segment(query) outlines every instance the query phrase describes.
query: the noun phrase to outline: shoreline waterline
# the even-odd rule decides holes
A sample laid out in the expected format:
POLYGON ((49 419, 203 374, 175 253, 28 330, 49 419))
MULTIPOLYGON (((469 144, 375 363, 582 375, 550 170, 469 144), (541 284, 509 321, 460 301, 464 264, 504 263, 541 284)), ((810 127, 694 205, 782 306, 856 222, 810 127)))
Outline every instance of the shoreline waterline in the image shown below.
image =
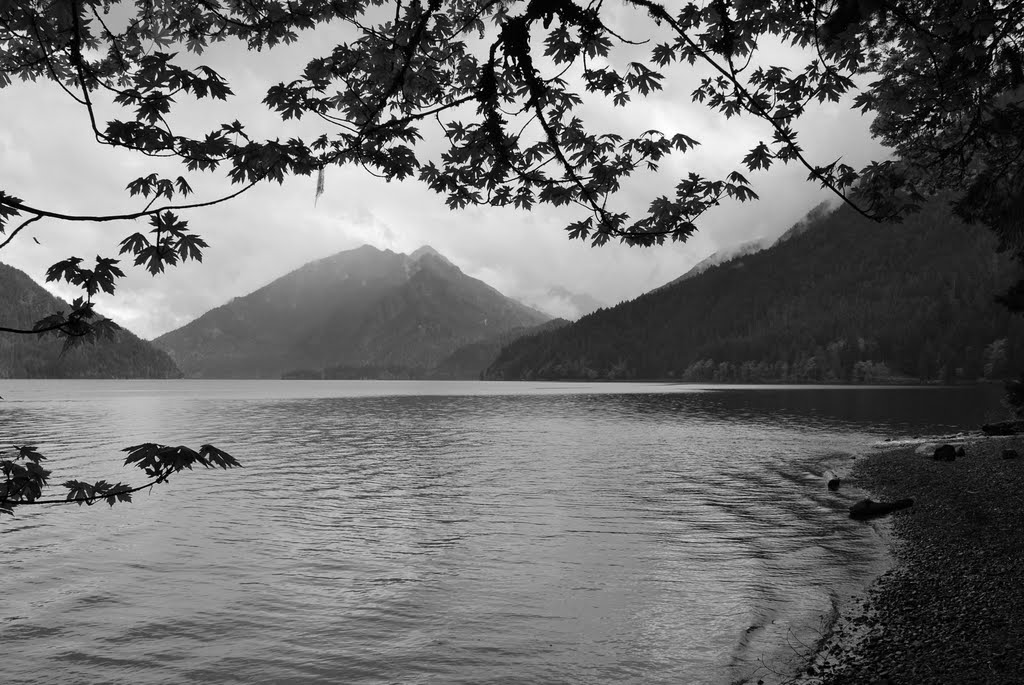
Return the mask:
MULTIPOLYGON (((863 644, 873 617, 870 599, 873 589, 890 573, 897 567, 898 562, 893 548, 894 540, 890 518, 881 518, 863 522, 862 525, 871 530, 877 546, 876 550, 881 550, 880 559, 876 574, 851 591, 847 589, 846 593, 835 592, 833 605, 827 615, 823 614, 821 632, 818 640, 807 648, 799 667, 790 671, 785 677, 775 682, 781 685, 822 685, 821 675, 837 655, 855 652, 863 644)), ((852 461, 836 471, 836 476, 842 480, 842 488, 852 489, 858 498, 875 498, 876 494, 863 488, 852 473, 856 462, 852 461)), ((853 457, 858 460, 868 458, 878 453, 866 453, 853 457)), ((768 685, 768 680, 754 680, 760 685, 768 685)))
MULTIPOLYGON (((805 614, 803 620, 789 625, 784 635, 777 636, 774 644, 760 643, 759 665, 753 670, 731 680, 731 685, 788 685, 792 683, 816 684, 818 680, 805 678, 810 667, 816 673, 820 654, 827 652, 841 626, 851 623, 861 613, 859 604, 879 577, 893 568, 895 563, 885 519, 854 525, 862 533, 855 542, 858 552, 856 560, 849 558, 837 562, 844 570, 845 582, 835 583, 819 601, 817 608, 805 614)), ((857 461, 871 454, 873 449, 885 443, 870 443, 849 451, 830 452, 813 460, 805 485, 808 499, 827 504, 830 510, 828 516, 846 520, 849 505, 871 494, 859 486, 851 477, 852 468, 857 461), (839 478, 842 486, 836 491, 830 491, 826 485, 832 478, 839 478)))
POLYGON ((878 501, 914 497, 915 506, 873 523, 888 548, 894 563, 864 590, 844 602, 827 632, 801 670, 782 683, 809 685, 848 685, 868 683, 1007 683, 1024 669, 1024 630, 1018 624, 1024 608, 1024 593, 1019 590, 1024 579, 1024 535, 1013 524, 1024 510, 1024 460, 1002 458, 1006 448, 1024 452, 1024 438, 972 434, 898 444, 856 459, 850 473, 850 481, 878 501), (951 463, 931 459, 936 444, 963 445, 967 455, 951 463))

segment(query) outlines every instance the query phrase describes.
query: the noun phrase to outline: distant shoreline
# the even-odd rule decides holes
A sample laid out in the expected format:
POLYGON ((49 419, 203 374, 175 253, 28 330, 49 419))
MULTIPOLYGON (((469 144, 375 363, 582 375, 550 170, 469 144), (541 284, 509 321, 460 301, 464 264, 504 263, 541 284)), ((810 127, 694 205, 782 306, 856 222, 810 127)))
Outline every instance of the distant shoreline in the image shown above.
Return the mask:
MULTIPOLYGON (((389 375, 329 378, 287 373, 280 376, 279 380, 297 381, 378 380, 487 382, 591 383, 658 383, 682 385, 719 386, 780 386, 871 387, 908 386, 917 387, 958 387, 982 385, 1003 385, 1008 379, 990 379, 960 380, 952 382, 927 381, 911 378, 893 378, 885 381, 875 380, 868 382, 860 382, 836 380, 783 380, 735 381, 713 381, 685 380, 669 377, 635 378, 523 378, 515 379, 493 378, 468 378, 434 377, 413 374, 405 375, 389 375)), ((215 379, 208 380, 249 380, 244 378, 235 379, 231 378, 215 379)), ((251 380, 278 380, 279 379, 252 379, 251 380)))
POLYGON ((902 447, 858 457, 849 479, 878 502, 910 497, 916 501, 911 509, 893 514, 883 529, 893 533, 887 540, 896 565, 876 580, 862 599, 847 607, 822 641, 815 656, 791 682, 812 685, 861 685, 873 683, 1007 683, 1024 671, 1024 561, 1024 529, 1019 525, 1024 509, 1024 458, 1003 459, 1003 449, 1014 449, 1024 456, 1024 437, 988 438, 978 435, 954 442, 965 446, 966 456, 951 463, 934 461, 929 448, 902 447))
POLYGON ((811 380, 768 380, 741 382, 737 381, 706 381, 682 380, 675 378, 639 378, 617 379, 562 378, 552 379, 543 378, 527 379, 452 379, 432 378, 420 380, 481 380, 481 382, 540 382, 563 383, 662 383, 680 385, 709 386, 775 387, 781 386, 862 387, 946 387, 995 386, 1002 385, 1010 379, 990 379, 964 380, 948 383, 937 381, 925 381, 909 378, 893 379, 886 382, 881 381, 861 382, 834 380, 815 381, 811 380))
POLYGON ((498 379, 427 377, 414 375, 338 378, 305 377, 284 375, 277 377, 190 377, 182 375, 174 376, 41 376, 18 376, 0 377, 0 382, 12 380, 96 380, 197 381, 291 381, 410 381, 433 382, 492 382, 496 383, 513 382, 538 383, 623 384, 631 383, 666 384, 689 386, 757 387, 799 387, 803 386, 824 387, 938 387, 1000 386, 1010 379, 991 379, 963 380, 950 383, 904 379, 886 381, 856 382, 833 380, 824 381, 802 380, 769 380, 745 382, 731 381, 686 381, 674 378, 618 378, 614 379, 596 378, 570 378, 498 379))

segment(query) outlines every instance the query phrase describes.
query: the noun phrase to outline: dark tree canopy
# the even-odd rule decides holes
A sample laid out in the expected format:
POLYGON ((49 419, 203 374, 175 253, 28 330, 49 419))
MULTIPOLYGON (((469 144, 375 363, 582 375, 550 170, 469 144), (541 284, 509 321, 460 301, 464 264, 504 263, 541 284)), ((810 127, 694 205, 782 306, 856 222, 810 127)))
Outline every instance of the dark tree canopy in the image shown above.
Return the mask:
MULTIPOLYGON (((578 215, 566 228, 571 238, 645 246, 689 238, 707 210, 725 201, 757 199, 746 174, 784 163, 803 166, 810 182, 826 187, 868 216, 897 221, 939 190, 954 191, 960 215, 990 225, 1006 247, 1024 259, 1020 230, 1024 154, 1022 2, 994 0, 716 0, 687 4, 637 0, 330 0, 16 0, 0 4, 0 88, 20 78, 61 90, 88 121, 97 143, 180 162, 180 175, 141 175, 126 187, 137 208, 96 217, 48 210, 43 189, 0 187, 0 250, 34 221, 149 221, 148 230, 126 229, 120 254, 155 275, 185 259, 201 259, 206 242, 184 219, 188 211, 231 199, 259 183, 318 173, 332 165, 358 165, 386 179, 419 178, 457 210, 471 205, 576 207, 578 215), (672 192, 651 197, 645 211, 629 214, 617 194, 629 183, 650 174, 703 143, 685 129, 619 132, 588 115, 594 102, 617 108, 663 92, 681 100, 690 99, 724 118, 749 117, 765 125, 770 136, 749 150, 722 176, 705 176, 698 168, 675 180, 672 192), (301 118, 304 134, 259 140, 243 120, 210 121, 200 134, 187 134, 175 126, 176 107, 189 100, 227 100, 233 93, 220 65, 204 63, 204 50, 216 44, 237 44, 237 50, 270 50, 326 29, 337 45, 312 59, 286 83, 267 83, 264 104, 282 119, 282 132, 301 118), (874 130, 894 156, 859 169, 819 156, 801 145, 800 124, 818 102, 844 102, 874 117, 874 130), (220 197, 191 198, 205 175, 226 175, 236 190, 220 197), (804 63, 794 69, 771 64, 767 47, 797 47, 804 63)), ((68 311, 49 314, 25 333, 55 333, 71 341, 90 338, 113 327, 95 314, 91 299, 100 291, 112 293, 123 274, 118 255, 104 255, 89 263, 73 255, 49 268, 46 279, 76 284, 83 292, 68 311)), ((1023 285, 1005 296, 1010 305, 1024 305, 1023 285)))
MULTIPOLYGON (((963 190, 963 214, 1001 225, 1021 181, 1021 2, 840 0, 830 2, 725 0, 679 5, 642 0, 614 2, 559 0, 311 0, 226 2, 50 0, 6 3, 0 11, 0 86, 19 78, 51 83, 81 107, 98 143, 180 160, 183 174, 170 179, 152 173, 128 183, 128 194, 143 196, 138 210, 102 216, 77 216, 48 211, 41 197, 15 198, 12 189, 0 188, 0 225, 9 240, 28 223, 39 219, 109 221, 148 217, 151 229, 124 237, 121 253, 155 274, 183 259, 200 259, 206 244, 182 217, 184 211, 226 198, 189 202, 201 174, 225 173, 241 192, 258 183, 319 172, 329 165, 359 165, 388 179, 419 178, 455 208, 484 204, 530 209, 540 204, 577 206, 580 216, 567 227, 570 236, 600 245, 614 238, 641 246, 688 238, 707 209, 729 199, 756 199, 746 173, 791 162, 805 167, 810 181, 824 185, 874 218, 899 219, 937 189, 963 190), (632 175, 651 171, 700 144, 685 129, 620 133, 577 113, 586 101, 621 106, 662 91, 703 104, 724 117, 750 116, 768 124, 772 137, 747 152, 723 178, 703 176, 698 169, 677 180, 673 193, 651 198, 646 212, 629 215, 615 196, 632 175), (316 120, 316 137, 258 140, 248 135, 245 121, 210 122, 206 133, 190 137, 172 127, 174 109, 182 100, 229 99, 233 92, 214 64, 202 64, 204 50, 215 43, 238 43, 250 50, 270 50, 324 26, 344 41, 312 60, 288 83, 268 83, 264 103, 283 120, 316 120), (844 99, 875 118, 874 133, 893 149, 896 157, 856 170, 838 160, 820 160, 800 143, 799 124, 813 103, 844 99), (780 44, 801 48, 805 66, 793 69, 764 63, 763 46, 780 44), (692 81, 692 92, 673 92, 692 81)), ((91 268, 73 256, 50 269, 47 278, 79 284, 84 296, 74 312, 89 314, 88 301, 100 289, 111 292, 122 272, 112 257, 99 258, 91 268)), ((75 333, 80 321, 52 319, 46 324, 75 333)))

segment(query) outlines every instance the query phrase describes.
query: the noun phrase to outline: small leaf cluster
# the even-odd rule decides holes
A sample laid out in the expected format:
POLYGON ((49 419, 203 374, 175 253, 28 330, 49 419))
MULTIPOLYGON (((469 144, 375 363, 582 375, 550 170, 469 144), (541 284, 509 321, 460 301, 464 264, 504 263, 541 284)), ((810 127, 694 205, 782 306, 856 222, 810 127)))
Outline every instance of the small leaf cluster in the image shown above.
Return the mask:
POLYGON ((0 455, 0 475, 4 476, 0 484, 0 514, 12 514, 15 506, 23 502, 30 502, 40 497, 51 472, 40 464, 46 458, 36 450, 35 446, 26 445, 11 447, 10 454, 0 455))
POLYGON ((21 211, 17 208, 21 201, 19 198, 7 194, 2 190, 0 190, 0 235, 5 234, 7 226, 11 219, 20 215, 21 211))
POLYGON ((144 265, 153 276, 163 271, 167 267, 189 259, 202 262, 202 250, 209 245, 199 236, 188 231, 187 222, 183 221, 173 212, 166 211, 150 217, 151 238, 141 233, 135 233, 122 240, 120 253, 133 255, 135 265, 144 265))
POLYGON ((132 502, 131 496, 132 488, 128 485, 121 483, 111 484, 104 480, 91 483, 75 480, 68 480, 62 485, 68 490, 66 501, 81 504, 91 505, 100 500, 104 500, 111 506, 119 502, 132 502))
POLYGON ((197 464, 207 468, 218 468, 227 469, 241 465, 231 455, 209 444, 202 445, 198 451, 184 446, 173 447, 154 443, 144 443, 123 449, 128 453, 124 465, 134 465, 144 471, 146 475, 159 481, 164 480, 170 475, 186 468, 190 470, 197 464))
POLYGON ((91 299, 100 292, 114 294, 116 279, 123 277, 125 273, 117 266, 118 260, 97 256, 93 268, 82 267, 83 259, 76 257, 70 257, 51 266, 47 271, 46 282, 64 281, 81 288, 87 296, 75 298, 69 312, 58 311, 41 319, 34 324, 32 331, 40 336, 51 334, 64 339, 63 353, 75 346, 100 340, 113 338, 120 329, 116 323, 97 314, 91 299))
POLYGON ((117 266, 118 260, 96 256, 95 266, 91 269, 80 266, 83 260, 77 257, 71 257, 54 264, 47 270, 46 277, 47 282, 64 281, 82 288, 90 301, 100 290, 113 295, 115 279, 124 277, 123 271, 117 266))

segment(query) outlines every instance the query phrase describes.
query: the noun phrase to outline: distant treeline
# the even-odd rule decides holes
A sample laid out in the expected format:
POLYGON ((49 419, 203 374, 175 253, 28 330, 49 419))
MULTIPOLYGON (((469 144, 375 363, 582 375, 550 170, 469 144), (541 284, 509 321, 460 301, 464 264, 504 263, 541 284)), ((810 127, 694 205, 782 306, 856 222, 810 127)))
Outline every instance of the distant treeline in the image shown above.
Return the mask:
POLYGON ((365 364, 361 365, 334 365, 324 369, 313 369, 309 368, 292 370, 281 375, 283 379, 324 380, 368 380, 372 379, 393 380, 476 380, 482 379, 483 373, 498 355, 503 345, 535 331, 553 330, 569 323, 561 318, 547 321, 535 327, 517 327, 489 338, 461 346, 435 366, 428 368, 396 364, 386 365, 365 364))
POLYGON ((421 380, 427 378, 427 370, 400 366, 384 366, 366 365, 364 366, 333 366, 321 370, 309 369, 299 369, 286 372, 281 377, 286 380, 421 380))
POLYGON ((935 201, 902 224, 878 224, 864 219, 846 206, 816 220, 811 228, 765 251, 714 267, 695 277, 608 309, 601 310, 559 330, 523 338, 505 347, 485 375, 497 379, 675 379, 706 382, 951 382, 1001 378, 1024 365, 1024 322, 993 300, 1016 279, 1017 268, 1006 255, 997 253, 993 235, 982 226, 967 226, 954 218, 945 204, 935 201))

